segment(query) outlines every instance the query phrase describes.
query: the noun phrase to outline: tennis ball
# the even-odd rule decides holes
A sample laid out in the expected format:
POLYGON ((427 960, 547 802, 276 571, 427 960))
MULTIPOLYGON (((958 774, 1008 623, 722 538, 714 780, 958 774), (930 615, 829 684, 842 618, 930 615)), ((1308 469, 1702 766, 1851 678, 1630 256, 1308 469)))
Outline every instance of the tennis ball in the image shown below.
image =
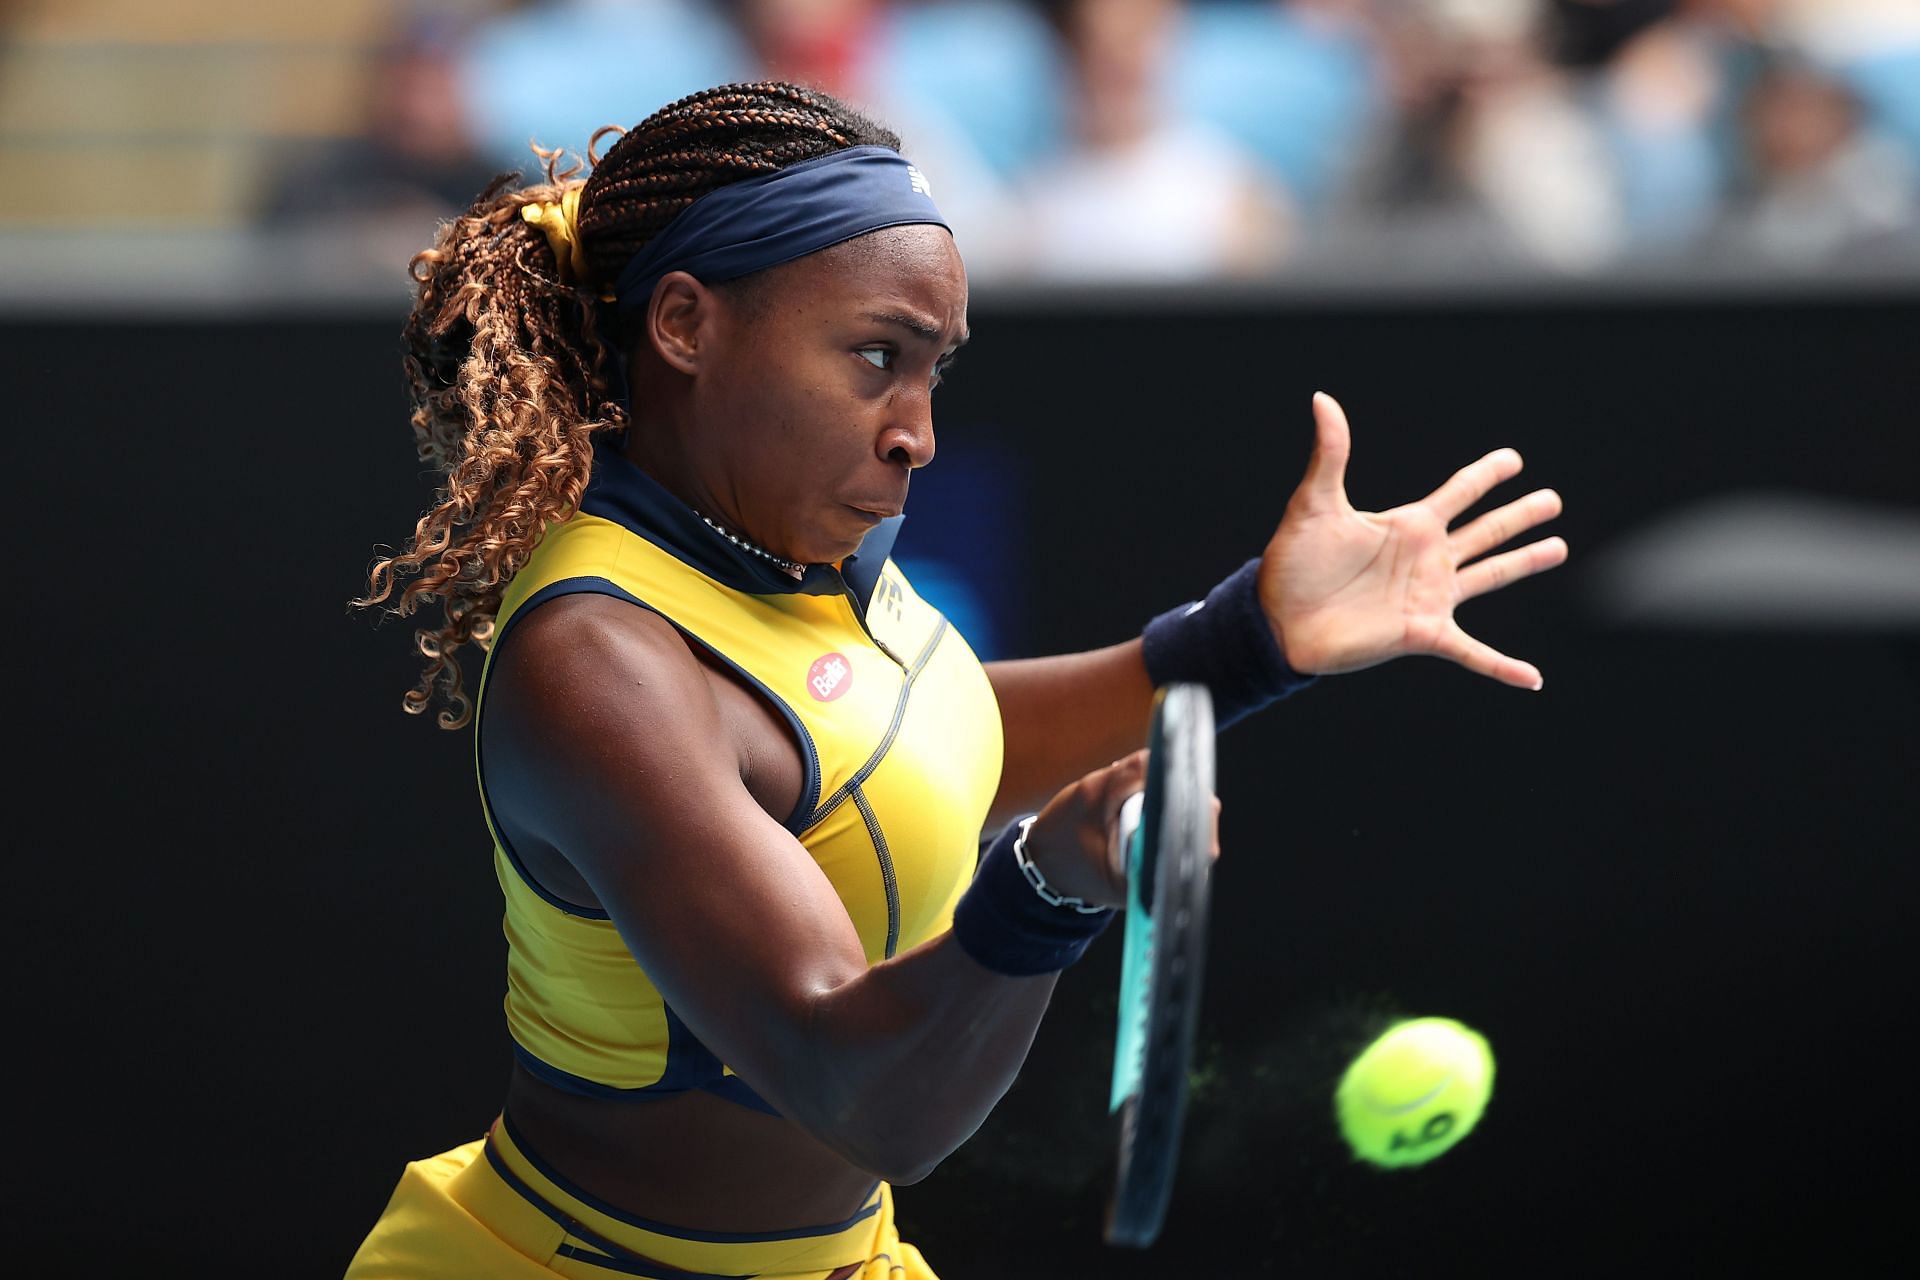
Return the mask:
POLYGON ((1425 1017, 1397 1022, 1352 1060, 1335 1091, 1335 1110, 1340 1129, 1355 1157, 1389 1169, 1422 1164, 1445 1152, 1469 1133, 1481 1117, 1491 1093, 1495 1065, 1488 1043, 1480 1034, 1451 1018, 1425 1017))

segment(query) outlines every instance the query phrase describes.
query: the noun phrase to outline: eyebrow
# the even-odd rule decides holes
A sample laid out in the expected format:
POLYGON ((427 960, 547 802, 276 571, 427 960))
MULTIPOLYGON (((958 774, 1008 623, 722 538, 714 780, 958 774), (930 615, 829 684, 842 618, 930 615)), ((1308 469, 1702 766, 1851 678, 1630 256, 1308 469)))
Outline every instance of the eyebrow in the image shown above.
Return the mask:
MULTIPOLYGON (((941 329, 921 316, 908 312, 893 310, 869 312, 865 318, 872 322, 892 325, 903 329, 928 342, 938 342, 941 336, 941 329)), ((956 351, 970 342, 970 333, 961 336, 951 350, 956 351)))

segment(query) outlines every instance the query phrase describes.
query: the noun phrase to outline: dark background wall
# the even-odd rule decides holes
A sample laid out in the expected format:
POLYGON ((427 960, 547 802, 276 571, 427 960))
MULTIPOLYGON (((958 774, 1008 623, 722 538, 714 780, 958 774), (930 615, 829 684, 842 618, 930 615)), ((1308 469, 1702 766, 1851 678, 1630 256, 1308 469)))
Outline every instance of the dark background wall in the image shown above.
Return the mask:
MULTIPOLYGON (((1199 1067, 1181 1182, 1162 1243, 1140 1256, 1098 1243, 1113 1128, 1103 1113, 1117 932, 1066 978, 1020 1082, 972 1143, 900 1200, 903 1226, 945 1276, 1568 1274, 1619 1268, 1688 1274, 1796 1257, 1852 1273, 1902 1255, 1912 1199, 1911 923, 1920 904, 1920 635, 1824 622, 1684 628, 1622 625, 1596 604, 1594 568, 1646 521, 1710 496, 1769 489, 1920 508, 1919 317, 1913 302, 1740 299, 1711 303, 975 307, 976 340, 943 396, 939 462, 920 478, 903 551, 956 570, 999 654, 1052 652, 1122 639, 1258 551, 1305 463, 1313 389, 1339 394, 1356 425, 1350 489, 1362 508, 1410 501, 1488 447, 1520 447, 1533 482, 1562 490, 1568 567, 1462 609, 1469 631, 1542 667, 1547 690, 1521 694, 1420 658, 1325 681, 1220 740, 1224 831, 1199 1067), (1348 1163, 1326 1118, 1334 1075, 1357 1033, 1392 1011, 1450 1014, 1482 1028, 1500 1056, 1496 1096, 1480 1131, 1431 1167, 1387 1176, 1348 1163)), ((345 609, 375 544, 402 540, 429 494, 406 437, 394 316, 318 319, 266 314, 219 321, 7 322, 0 347, 16 454, 12 500, 16 862, 7 929, 15 1086, 4 1235, 34 1274, 98 1274, 169 1263, 198 1275, 337 1276, 406 1161, 479 1135, 498 1104, 507 1068, 497 904, 464 741, 398 712, 414 671, 406 626, 375 627, 345 609)))

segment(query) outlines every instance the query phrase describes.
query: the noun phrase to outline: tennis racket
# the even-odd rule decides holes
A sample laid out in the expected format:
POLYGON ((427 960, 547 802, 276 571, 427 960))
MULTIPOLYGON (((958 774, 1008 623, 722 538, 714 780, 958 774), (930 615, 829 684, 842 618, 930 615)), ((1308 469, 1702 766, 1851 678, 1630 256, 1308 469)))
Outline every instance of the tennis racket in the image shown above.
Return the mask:
POLYGON ((1177 682, 1156 692, 1150 725, 1145 789, 1126 801, 1115 829, 1116 859, 1124 859, 1128 886, 1110 1110, 1121 1114, 1117 1173, 1109 1201, 1104 1236, 1109 1245, 1145 1248, 1158 1239, 1176 1171, 1187 1096, 1187 1079, 1201 997, 1209 902, 1215 773, 1215 731, 1211 694, 1203 684, 1177 682))

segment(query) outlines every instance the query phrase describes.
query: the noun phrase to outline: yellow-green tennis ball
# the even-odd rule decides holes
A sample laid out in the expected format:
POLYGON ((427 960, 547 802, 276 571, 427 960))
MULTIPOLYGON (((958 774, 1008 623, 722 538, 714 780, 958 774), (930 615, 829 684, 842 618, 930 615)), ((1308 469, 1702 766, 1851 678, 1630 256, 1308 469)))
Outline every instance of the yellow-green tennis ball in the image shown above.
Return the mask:
POLYGON ((1341 1132, 1357 1158, 1386 1168, 1423 1164, 1457 1144, 1478 1123, 1491 1094, 1494 1071, 1493 1057, 1485 1037, 1452 1018, 1424 1017, 1400 1022, 1387 1030, 1354 1059, 1342 1077, 1335 1094, 1335 1110, 1341 1132))

